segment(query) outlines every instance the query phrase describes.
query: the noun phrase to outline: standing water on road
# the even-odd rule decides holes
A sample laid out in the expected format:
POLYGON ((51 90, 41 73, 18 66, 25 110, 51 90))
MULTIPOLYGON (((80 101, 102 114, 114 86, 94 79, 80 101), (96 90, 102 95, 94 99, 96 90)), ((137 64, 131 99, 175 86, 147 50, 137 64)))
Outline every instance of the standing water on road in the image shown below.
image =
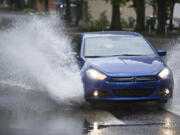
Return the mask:
POLYGON ((71 52, 70 43, 68 37, 64 35, 61 29, 60 20, 55 17, 29 17, 25 19, 17 19, 12 27, 4 31, 0 31, 0 85, 4 85, 12 87, 19 87, 23 89, 23 91, 34 91, 47 93, 50 98, 60 104, 70 105, 74 103, 78 104, 82 103, 83 99, 83 86, 81 80, 80 73, 71 52))

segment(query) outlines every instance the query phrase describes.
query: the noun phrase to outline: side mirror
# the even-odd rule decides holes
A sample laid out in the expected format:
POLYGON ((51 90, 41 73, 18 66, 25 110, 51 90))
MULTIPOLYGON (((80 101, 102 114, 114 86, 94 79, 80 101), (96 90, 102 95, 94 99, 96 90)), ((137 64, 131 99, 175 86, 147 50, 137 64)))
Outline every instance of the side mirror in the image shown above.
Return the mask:
POLYGON ((158 55, 161 56, 166 56, 167 52, 166 50, 158 50, 158 55))

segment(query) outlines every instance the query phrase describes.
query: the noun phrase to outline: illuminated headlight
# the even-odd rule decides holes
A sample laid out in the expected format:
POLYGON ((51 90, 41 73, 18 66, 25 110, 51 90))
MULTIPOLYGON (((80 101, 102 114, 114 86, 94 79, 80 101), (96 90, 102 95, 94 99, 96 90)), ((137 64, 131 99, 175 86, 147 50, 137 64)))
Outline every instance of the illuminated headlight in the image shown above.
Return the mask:
POLYGON ((166 88, 164 91, 165 96, 166 95, 169 95, 170 94, 170 90, 166 88))
POLYGON ((98 71, 93 69, 90 69, 86 71, 87 74, 89 78, 100 80, 103 80, 107 78, 107 76, 103 74, 98 71))
POLYGON ((99 93, 97 90, 93 92, 93 96, 96 97, 98 97, 99 93))
POLYGON ((166 66, 158 75, 159 77, 163 79, 168 77, 169 73, 170 75, 170 71, 166 66))

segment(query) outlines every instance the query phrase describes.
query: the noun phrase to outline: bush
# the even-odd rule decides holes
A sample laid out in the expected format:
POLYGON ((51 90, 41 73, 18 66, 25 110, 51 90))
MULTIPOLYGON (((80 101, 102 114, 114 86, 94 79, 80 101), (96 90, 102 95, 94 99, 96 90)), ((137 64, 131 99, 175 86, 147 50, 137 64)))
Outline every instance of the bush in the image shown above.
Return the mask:
POLYGON ((128 20, 126 20, 123 18, 121 18, 121 26, 125 28, 133 28, 135 23, 135 19, 133 17, 129 17, 128 20))
POLYGON ((128 22, 123 18, 121 18, 121 27, 124 28, 128 28, 128 22))
POLYGON ((106 11, 105 11, 101 13, 99 17, 99 21, 98 22, 100 26, 101 24, 101 28, 104 29, 108 29, 106 28, 110 25, 109 24, 106 14, 106 11))
POLYGON ((129 28, 133 28, 136 21, 133 17, 130 17, 128 18, 129 28))
POLYGON ((90 20, 86 25, 85 27, 86 27, 88 31, 97 30, 106 30, 108 28, 109 24, 106 14, 105 10, 104 12, 101 13, 98 20, 94 21, 90 20))
POLYGON ((34 13, 37 12, 33 9, 28 9, 30 8, 22 10, 25 12, 30 12, 34 13))

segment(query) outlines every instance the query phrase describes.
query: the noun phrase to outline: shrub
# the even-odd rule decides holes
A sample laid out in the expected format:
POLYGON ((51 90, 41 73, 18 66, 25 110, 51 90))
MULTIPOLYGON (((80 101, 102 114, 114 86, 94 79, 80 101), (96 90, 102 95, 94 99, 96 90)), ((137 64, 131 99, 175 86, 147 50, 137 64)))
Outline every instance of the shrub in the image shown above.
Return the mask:
POLYGON ((133 17, 129 17, 128 20, 127 20, 123 18, 121 18, 121 26, 125 28, 133 28, 135 23, 135 19, 133 17))
POLYGON ((88 31, 99 30, 106 30, 108 28, 109 24, 106 14, 105 10, 104 12, 101 13, 98 20, 95 21, 91 20, 87 23, 85 27, 86 27, 88 31))
POLYGON ((31 13, 37 12, 33 9, 31 9, 28 8, 23 10, 25 12, 33 12, 31 13))
POLYGON ((133 28, 136 21, 133 17, 129 17, 128 19, 129 27, 132 28, 133 28))

